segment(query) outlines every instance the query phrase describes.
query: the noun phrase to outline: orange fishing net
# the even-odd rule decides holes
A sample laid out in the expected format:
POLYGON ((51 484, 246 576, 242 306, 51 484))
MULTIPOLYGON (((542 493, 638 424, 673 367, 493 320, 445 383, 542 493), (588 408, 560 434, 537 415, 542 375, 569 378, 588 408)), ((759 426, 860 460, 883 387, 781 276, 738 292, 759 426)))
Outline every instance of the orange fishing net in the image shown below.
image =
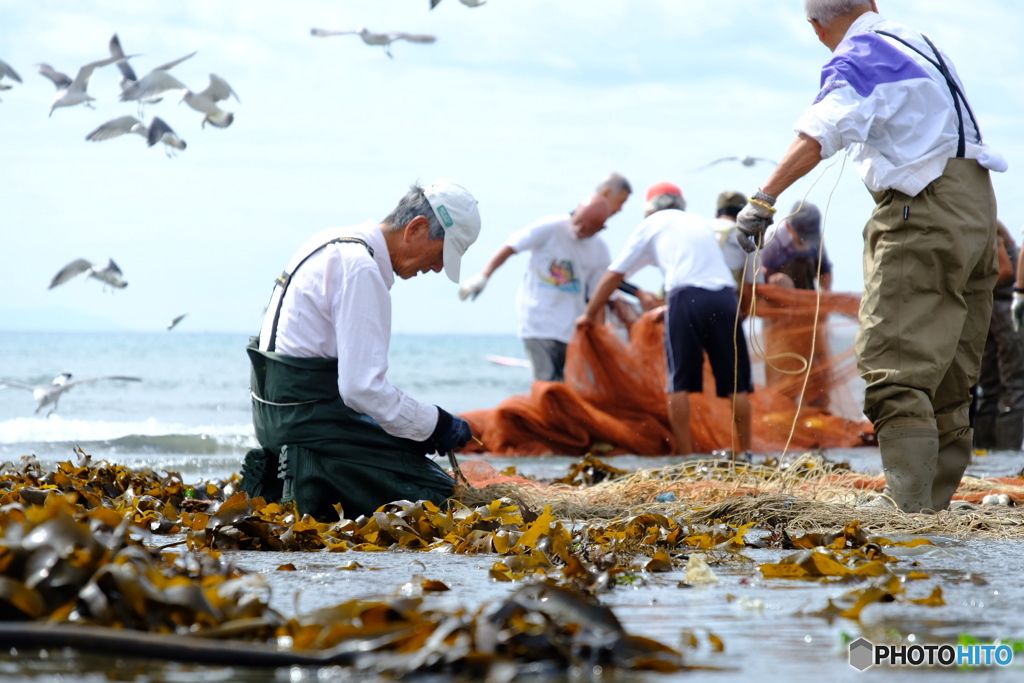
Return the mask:
MULTIPOLYGON (((463 452, 488 452, 500 455, 583 454, 591 451, 612 454, 664 455, 675 452, 666 399, 666 364, 663 342, 663 324, 647 313, 631 326, 629 342, 623 341, 609 325, 576 333, 568 348, 564 383, 534 382, 530 394, 510 397, 494 409, 473 411, 463 415, 483 445, 471 442, 463 452)), ((828 313, 856 318, 859 295, 822 292, 818 308, 818 292, 759 285, 753 313, 769 324, 761 338, 751 344, 752 364, 761 356, 769 359, 765 373, 769 385, 757 384, 751 398, 753 410, 753 449, 759 452, 789 449, 829 448, 861 446, 870 441, 871 425, 864 420, 848 382, 856 376, 852 349, 833 355, 827 345, 828 313), (812 358, 802 405, 798 411, 798 400, 804 385, 806 358, 812 358)), ((705 364, 704 393, 690 395, 692 440, 695 453, 731 447, 732 401, 717 398, 709 364, 705 364)))

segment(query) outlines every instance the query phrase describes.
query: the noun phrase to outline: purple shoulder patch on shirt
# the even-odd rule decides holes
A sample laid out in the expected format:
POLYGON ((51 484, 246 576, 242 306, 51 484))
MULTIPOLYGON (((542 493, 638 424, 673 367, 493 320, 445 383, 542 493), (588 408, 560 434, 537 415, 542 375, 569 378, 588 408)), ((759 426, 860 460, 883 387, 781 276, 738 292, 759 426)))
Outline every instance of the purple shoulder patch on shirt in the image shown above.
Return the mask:
POLYGON ((821 90, 815 102, 821 101, 832 90, 849 85, 862 97, 869 95, 877 85, 921 78, 930 78, 929 74, 911 57, 878 34, 871 32, 854 35, 841 43, 833 57, 822 69, 821 80, 821 90))

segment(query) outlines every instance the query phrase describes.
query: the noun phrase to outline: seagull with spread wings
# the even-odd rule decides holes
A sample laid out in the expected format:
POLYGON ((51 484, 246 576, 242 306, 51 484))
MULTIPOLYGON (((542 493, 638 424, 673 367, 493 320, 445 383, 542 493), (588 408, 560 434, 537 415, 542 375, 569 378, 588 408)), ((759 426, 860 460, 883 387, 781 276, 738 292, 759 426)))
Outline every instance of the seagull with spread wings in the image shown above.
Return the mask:
POLYGON ((74 106, 78 104, 94 109, 91 102, 96 100, 87 93, 88 83, 95 68, 105 66, 113 63, 120 58, 110 57, 105 59, 91 62, 81 67, 74 79, 61 72, 56 71, 49 64, 41 63, 34 65, 38 72, 53 81, 58 93, 51 102, 50 117, 56 108, 74 106))
POLYGON ((134 83, 124 88, 120 97, 121 101, 137 101, 141 104, 159 101, 159 95, 168 90, 185 90, 186 86, 169 73, 170 69, 195 55, 197 50, 187 55, 156 67, 134 83))
POLYGON ((745 155, 741 156, 733 156, 720 158, 702 166, 695 170, 701 170, 726 161, 737 161, 745 167, 752 167, 758 162, 765 162, 774 165, 778 163, 770 159, 745 155))
POLYGON ((4 77, 10 78, 10 79, 22 84, 22 80, 18 73, 9 65, 0 59, 0 91, 12 89, 12 86, 2 82, 4 77))
POLYGON ((400 40, 417 43, 432 43, 436 42, 436 37, 428 34, 413 34, 401 32, 375 33, 366 28, 362 28, 357 31, 334 31, 317 28, 311 28, 311 36, 324 37, 343 35, 359 35, 367 45, 383 46, 388 57, 393 58, 390 49, 390 44, 395 41, 400 40))
POLYGON ((147 144, 150 148, 159 142, 164 144, 167 157, 173 156, 172 148, 183 150, 187 147, 186 142, 179 137, 168 124, 159 117, 154 117, 148 126, 134 116, 126 115, 106 122, 88 134, 85 139, 92 142, 107 140, 127 134, 138 134, 147 140, 147 144))
MULTIPOLYGON (((119 84, 123 94, 127 89, 135 87, 138 81, 138 77, 128 61, 132 57, 139 55, 125 55, 120 43, 119 36, 115 33, 110 40, 108 45, 111 56, 119 60, 115 63, 122 75, 119 80, 119 84)), ((150 104, 158 102, 163 98, 157 97, 151 97, 141 101, 150 104)))
POLYGON ((127 282, 122 279, 122 271, 112 259, 108 259, 108 264, 102 267, 94 266, 88 259, 81 258, 73 261, 60 270, 52 279, 48 289, 51 289, 64 283, 82 273, 86 273, 86 277, 93 277, 105 283, 104 290, 106 285, 117 288, 123 288, 127 286, 127 282))
POLYGON ((224 111, 217 106, 217 102, 227 100, 232 95, 238 103, 239 98, 228 83, 222 78, 215 74, 210 74, 210 83, 203 91, 196 93, 186 88, 182 96, 182 101, 195 110, 205 114, 202 120, 202 128, 208 121, 213 127, 225 128, 231 125, 234 119, 234 113, 224 111))
POLYGON ((45 406, 53 404, 51 409, 47 414, 47 418, 56 411, 60 397, 77 384, 106 380, 111 380, 141 382, 141 378, 128 376, 104 376, 83 378, 71 380, 72 373, 65 372, 59 375, 49 384, 34 385, 8 380, 0 381, 0 388, 8 387, 24 389, 33 392, 33 397, 37 402, 35 413, 39 413, 45 406))

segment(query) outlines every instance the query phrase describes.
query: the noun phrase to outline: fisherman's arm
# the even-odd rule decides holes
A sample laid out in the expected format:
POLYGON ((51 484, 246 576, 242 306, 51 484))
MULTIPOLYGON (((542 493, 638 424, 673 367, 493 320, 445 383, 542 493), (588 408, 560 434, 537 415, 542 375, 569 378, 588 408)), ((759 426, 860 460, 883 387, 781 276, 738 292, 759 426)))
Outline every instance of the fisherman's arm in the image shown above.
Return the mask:
POLYGON ((438 421, 438 407, 417 401, 391 384, 386 377, 391 329, 391 300, 387 289, 374 264, 367 264, 350 273, 342 286, 338 287, 332 304, 338 352, 338 384, 341 398, 347 406, 376 420, 387 433, 396 437, 422 441, 430 437, 438 421))
POLYGON ((602 276, 581 317, 577 319, 577 327, 588 325, 599 324, 603 319, 604 307, 612 294, 625 279, 625 274, 607 270, 602 276))

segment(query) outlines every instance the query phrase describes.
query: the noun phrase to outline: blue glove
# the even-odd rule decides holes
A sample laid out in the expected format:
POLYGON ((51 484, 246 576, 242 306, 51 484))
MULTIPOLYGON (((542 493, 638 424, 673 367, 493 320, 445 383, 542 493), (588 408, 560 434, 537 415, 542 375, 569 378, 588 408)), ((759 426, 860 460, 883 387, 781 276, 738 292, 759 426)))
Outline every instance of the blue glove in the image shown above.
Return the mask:
POLYGON ((473 437, 468 421, 458 416, 454 416, 438 406, 438 420, 430 439, 439 454, 445 454, 463 446, 473 437))

